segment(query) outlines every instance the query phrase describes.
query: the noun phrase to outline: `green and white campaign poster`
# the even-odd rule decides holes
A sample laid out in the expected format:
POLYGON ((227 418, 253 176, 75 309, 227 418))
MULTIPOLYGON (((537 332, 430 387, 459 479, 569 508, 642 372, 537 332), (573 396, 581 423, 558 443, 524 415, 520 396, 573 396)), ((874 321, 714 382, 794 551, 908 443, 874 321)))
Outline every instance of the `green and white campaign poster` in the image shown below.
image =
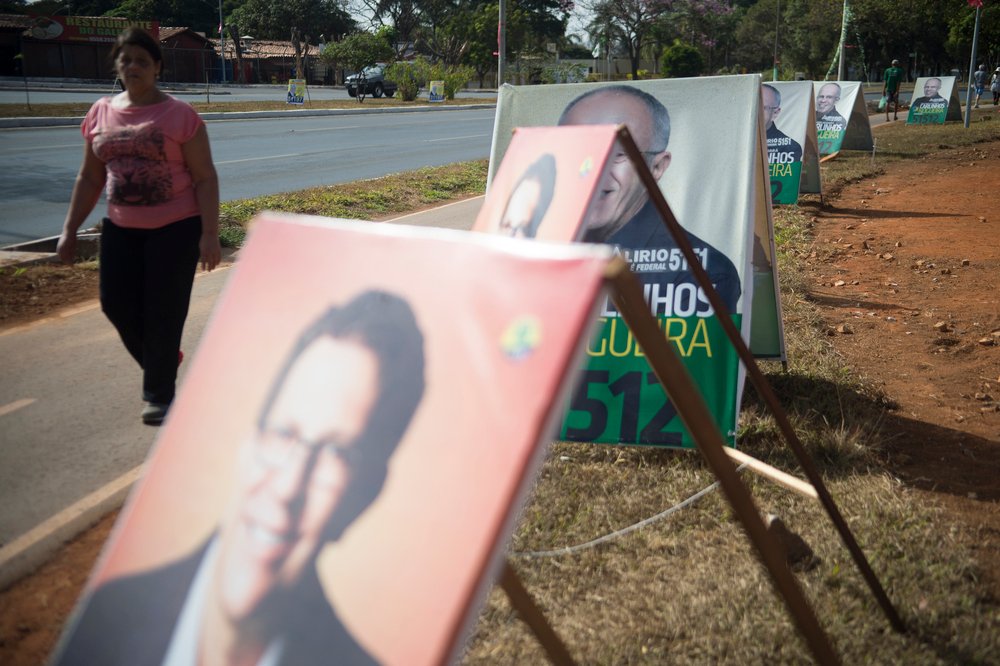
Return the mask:
POLYGON ((853 81, 814 81, 814 86, 816 97, 815 122, 820 155, 827 155, 842 150, 870 150, 873 146, 873 137, 860 83, 853 81))
POLYGON ((290 104, 303 105, 305 100, 306 90, 306 79, 288 79, 287 98, 287 103, 290 104))
POLYGON ((761 84, 762 116, 766 135, 772 204, 796 204, 800 193, 821 193, 818 144, 816 130, 812 83, 808 81, 781 81, 761 84))
MULTIPOLYGON (((678 221, 744 339, 749 340, 754 284, 752 263, 755 232, 759 222, 764 237, 773 243, 766 147, 760 119, 760 76, 751 75, 641 81, 624 84, 565 84, 500 88, 490 165, 491 183, 510 144, 514 127, 556 125, 626 125, 678 221)), ((642 284, 649 307, 701 390, 723 434, 732 444, 744 377, 740 364, 713 311, 623 150, 612 152, 582 221, 581 241, 613 244, 642 284)), ((692 447, 693 443, 627 327, 609 300, 598 315, 600 327, 587 350, 587 360, 562 428, 562 437, 567 440, 692 447)))
POLYGON ((907 124, 942 124, 947 120, 962 120, 961 109, 956 86, 956 77, 952 76, 918 78, 914 86, 914 90, 907 118, 907 124))

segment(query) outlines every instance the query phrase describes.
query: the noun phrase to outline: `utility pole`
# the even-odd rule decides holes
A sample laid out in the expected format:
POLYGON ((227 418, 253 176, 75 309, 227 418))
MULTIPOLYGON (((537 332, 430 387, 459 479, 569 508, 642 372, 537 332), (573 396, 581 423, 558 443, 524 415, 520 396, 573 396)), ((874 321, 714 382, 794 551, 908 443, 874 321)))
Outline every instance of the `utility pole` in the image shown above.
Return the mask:
POLYGON ((970 125, 973 93, 973 76, 976 70, 977 51, 980 22, 980 16, 982 5, 981 0, 976 6, 974 32, 971 53, 969 72, 967 79, 967 97, 966 108, 964 118, 964 127, 968 129, 970 125))
POLYGON ((499 0, 498 35, 497 85, 498 89, 505 82, 506 57, 505 52, 506 48, 505 31, 505 21, 507 0, 499 0))
POLYGON ((780 0, 777 0, 776 5, 775 41, 772 81, 777 81, 779 73, 778 47, 779 41, 780 6, 780 0))
POLYGON ((219 16, 220 51, 220 57, 222 69, 221 76, 221 82, 226 83, 225 38, 225 31, 223 23, 222 4, 222 0, 219 0, 218 4, 219 16))
POLYGON ((845 61, 846 41, 847 29, 849 17, 849 0, 844 0, 843 6, 842 29, 840 40, 839 50, 838 81, 843 81, 846 77, 845 61))

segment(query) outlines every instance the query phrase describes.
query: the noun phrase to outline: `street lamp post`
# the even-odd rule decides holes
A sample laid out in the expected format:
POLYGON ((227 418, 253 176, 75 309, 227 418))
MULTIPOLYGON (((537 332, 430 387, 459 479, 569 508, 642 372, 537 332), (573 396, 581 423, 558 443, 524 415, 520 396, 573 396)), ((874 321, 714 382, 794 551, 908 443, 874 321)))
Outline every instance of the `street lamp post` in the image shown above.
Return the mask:
POLYGON ((506 58, 505 52, 506 50, 506 38, 505 21, 507 0, 499 0, 498 35, 498 56, 497 65, 498 73, 497 84, 498 90, 505 80, 506 58))
POLYGON ((966 108, 964 118, 964 127, 968 128, 970 124, 973 94, 973 77, 976 67, 977 52, 982 2, 981 1, 976 4, 976 9, 973 40, 972 45, 969 72, 967 79, 967 97, 966 108))
POLYGON ((221 68, 222 68, 221 75, 221 82, 226 83, 226 71, 225 48, 225 31, 223 23, 222 4, 222 0, 219 0, 218 4, 219 18, 220 50, 221 68))
POLYGON ((774 48, 774 55, 772 81, 777 81, 779 74, 779 65, 778 54, 779 34, 780 12, 780 0, 777 0, 776 5, 775 41, 774 48))
POLYGON ((842 81, 846 78, 845 55, 847 30, 850 12, 848 0, 844 0, 843 7, 842 28, 840 40, 839 50, 838 81, 842 81))

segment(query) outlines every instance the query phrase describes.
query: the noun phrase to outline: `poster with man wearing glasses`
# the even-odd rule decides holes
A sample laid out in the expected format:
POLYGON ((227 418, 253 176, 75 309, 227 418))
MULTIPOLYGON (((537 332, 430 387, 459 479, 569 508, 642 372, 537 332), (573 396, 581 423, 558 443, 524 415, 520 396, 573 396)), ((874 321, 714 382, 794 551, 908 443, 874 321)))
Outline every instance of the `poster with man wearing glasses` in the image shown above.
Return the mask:
POLYGON ((762 114, 767 144, 772 204, 797 204, 800 193, 821 193, 818 144, 814 119, 813 87, 810 81, 780 81, 761 84, 762 114))
POLYGON ((558 245, 524 254, 524 244, 465 233, 269 214, 259 218, 208 327, 139 487, 133 492, 52 663, 132 666, 138 664, 441 664, 452 660, 502 560, 502 549, 532 471, 551 436, 570 372, 582 351, 611 252, 606 248, 558 245))

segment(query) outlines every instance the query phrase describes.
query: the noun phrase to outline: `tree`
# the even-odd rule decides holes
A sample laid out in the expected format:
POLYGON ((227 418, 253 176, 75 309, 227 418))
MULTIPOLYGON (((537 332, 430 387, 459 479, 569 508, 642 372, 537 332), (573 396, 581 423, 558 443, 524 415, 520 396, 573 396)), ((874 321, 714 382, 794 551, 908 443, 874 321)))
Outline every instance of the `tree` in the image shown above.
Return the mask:
POLYGON ((593 16, 588 33, 600 35, 611 44, 619 45, 627 54, 630 62, 632 78, 638 80, 639 61, 657 22, 671 10, 671 3, 667 0, 597 0, 589 6, 593 16))
MULTIPOLYGON (((190 27, 195 30, 215 32, 218 22, 217 7, 204 2, 190 2, 190 0, 124 0, 102 14, 123 17, 133 20, 158 20, 160 25, 190 27)), ((72 2, 74 13, 81 13, 88 9, 98 9, 101 5, 91 2, 98 7, 84 8, 82 2, 72 2)))
POLYGON ((722 0, 675 0, 672 5, 672 10, 668 19, 680 39, 697 48, 702 55, 708 71, 715 71, 718 51, 727 52, 736 30, 738 15, 734 8, 722 0))
POLYGON ((338 0, 249 0, 231 12, 226 20, 227 24, 236 24, 241 35, 252 35, 256 39, 287 40, 290 31, 294 26, 311 35, 324 35, 331 40, 339 39, 355 29, 355 23, 338 0))
POLYGON ((406 44, 415 42, 422 20, 419 0, 359 0, 360 4, 372 18, 372 28, 378 28, 390 26, 395 30, 396 39, 406 44))
POLYGON ((786 24, 782 26, 781 33, 783 58, 802 71, 809 72, 814 79, 822 79, 833 62, 840 36, 843 8, 843 0, 785 0, 780 4, 787 5, 787 10, 783 9, 783 17, 786 24))
POLYGON ((232 45, 233 45, 236 58, 236 65, 235 74, 237 83, 242 84, 246 84, 246 74, 243 62, 242 40, 240 38, 238 27, 232 23, 226 26, 232 45))
POLYGON ((499 7, 496 1, 479 3, 467 16, 466 28, 467 32, 468 46, 464 58, 474 69, 478 78, 480 87, 485 86, 485 75, 497 66, 497 47, 499 7))
POLYGON ((735 32, 733 54, 735 61, 750 71, 763 71, 773 65, 776 23, 779 27, 779 39, 780 59, 786 66, 794 64, 791 57, 787 52, 787 21, 784 17, 787 13, 788 0, 780 1, 781 17, 775 16, 778 9, 778 0, 762 0, 743 13, 735 32))
MULTIPOLYGON (((339 66, 351 72, 360 72, 376 63, 393 59, 395 52, 392 46, 381 36, 365 32, 349 35, 339 42, 328 43, 320 55, 320 59, 334 67, 339 66)), ((359 102, 363 101, 363 97, 358 95, 359 102)))
POLYGON ((386 68, 385 75, 388 79, 397 83, 399 96, 405 101, 412 101, 417 98, 420 88, 427 85, 431 70, 430 64, 423 57, 418 57, 411 61, 405 62, 401 61, 393 63, 386 68))
POLYGON ((663 75, 668 78, 687 77, 694 77, 701 73, 704 63, 703 59, 699 50, 693 46, 683 43, 678 39, 673 44, 665 49, 660 59, 660 64, 663 75))

